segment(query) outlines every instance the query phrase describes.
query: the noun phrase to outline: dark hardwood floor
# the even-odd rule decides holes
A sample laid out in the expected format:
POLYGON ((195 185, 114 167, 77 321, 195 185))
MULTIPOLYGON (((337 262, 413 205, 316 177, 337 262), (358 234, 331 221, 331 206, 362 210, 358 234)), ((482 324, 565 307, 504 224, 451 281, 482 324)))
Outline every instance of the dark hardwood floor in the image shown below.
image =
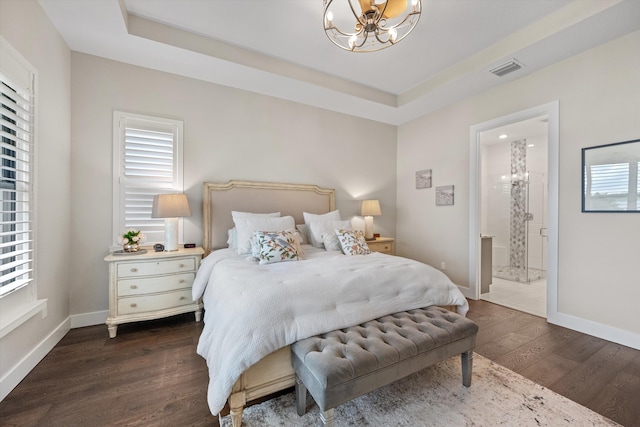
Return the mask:
MULTIPOLYGON (((0 404, 0 426, 216 426, 219 422, 209 412, 206 399, 208 376, 205 361, 194 352, 203 324, 193 322, 193 314, 154 321, 121 325, 116 339, 109 339, 106 326, 95 326, 72 330, 0 404)), ((628 427, 640 425, 640 351, 549 324, 544 319, 482 301, 470 301, 471 309, 468 316, 480 325, 476 352, 628 427)))

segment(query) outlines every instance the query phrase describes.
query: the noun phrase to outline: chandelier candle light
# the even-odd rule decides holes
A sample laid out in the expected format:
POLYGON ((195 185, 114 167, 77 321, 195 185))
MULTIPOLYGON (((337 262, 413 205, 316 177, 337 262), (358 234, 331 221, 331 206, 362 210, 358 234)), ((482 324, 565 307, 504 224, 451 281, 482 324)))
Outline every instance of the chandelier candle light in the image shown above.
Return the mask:
POLYGON ((154 196, 152 210, 151 218, 165 218, 165 251, 173 251, 178 250, 178 217, 188 217, 192 215, 186 194, 162 194, 154 196))
POLYGON ((342 49, 355 52, 374 52, 392 46, 407 36, 418 23, 421 13, 421 0, 410 0, 409 6, 406 0, 389 0, 379 3, 375 0, 324 0, 324 29, 326 34, 331 41, 342 49))

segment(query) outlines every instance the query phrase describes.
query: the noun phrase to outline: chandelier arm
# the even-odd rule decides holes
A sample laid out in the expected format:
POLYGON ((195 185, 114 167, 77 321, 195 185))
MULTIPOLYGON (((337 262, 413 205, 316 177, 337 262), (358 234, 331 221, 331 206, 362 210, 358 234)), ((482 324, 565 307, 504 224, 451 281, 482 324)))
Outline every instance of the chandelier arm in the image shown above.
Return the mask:
POLYGON ((417 17, 416 21, 413 25, 413 27, 415 27, 420 18, 421 14, 420 10, 415 12, 412 12, 405 17, 401 22, 389 28, 397 28, 403 25, 414 16, 416 16, 417 17))
MULTIPOLYGON (((387 31, 389 30, 398 28, 405 24, 412 16, 417 15, 419 21, 420 16, 420 12, 412 12, 406 16, 402 21, 396 24, 389 27, 384 27, 383 29, 387 31)), ((417 20, 415 25, 414 23, 414 28, 416 24, 417 26, 417 20)))
POLYGON ((386 44, 389 43, 393 44, 394 42, 390 40, 392 39, 390 37, 385 41, 380 38, 379 35, 379 31, 376 31, 374 34, 375 38, 382 44, 386 44))
MULTIPOLYGON (((384 5, 382 10, 378 9, 379 16, 382 18, 384 16, 384 12, 385 12, 389 2, 389 0, 388 0, 384 2, 384 5)), ((383 19, 379 19, 378 22, 381 22, 379 21, 383 19)))
POLYGON ((342 31, 336 27, 334 26, 330 26, 332 27, 325 27, 325 32, 330 30, 339 33, 340 35, 347 36, 357 36, 361 35, 364 31, 364 27, 361 26, 361 27, 360 31, 352 33, 347 33, 342 31))
POLYGON ((368 38, 368 32, 364 32, 364 38, 363 38, 361 43, 359 44, 355 44, 354 42, 354 46, 350 49, 353 51, 356 49, 354 48, 360 48, 365 45, 366 42, 368 38))

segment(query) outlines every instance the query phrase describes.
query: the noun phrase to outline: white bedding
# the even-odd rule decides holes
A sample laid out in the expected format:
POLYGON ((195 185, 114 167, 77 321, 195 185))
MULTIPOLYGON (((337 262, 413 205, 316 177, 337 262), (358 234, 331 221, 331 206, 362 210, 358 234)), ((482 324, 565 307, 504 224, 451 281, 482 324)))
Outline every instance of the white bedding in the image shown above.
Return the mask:
POLYGON ((396 312, 433 305, 457 305, 459 314, 466 314, 469 304, 456 286, 441 272, 425 264, 404 258, 377 253, 357 256, 346 256, 339 252, 328 252, 305 245, 305 260, 261 265, 249 257, 238 256, 232 249, 222 249, 212 253, 204 259, 196 277, 193 288, 193 300, 203 297, 205 312, 205 325, 196 351, 207 360, 210 379, 208 393, 208 401, 211 412, 216 415, 222 410, 235 382, 245 370, 267 355, 298 340, 325 332, 350 326, 396 312))

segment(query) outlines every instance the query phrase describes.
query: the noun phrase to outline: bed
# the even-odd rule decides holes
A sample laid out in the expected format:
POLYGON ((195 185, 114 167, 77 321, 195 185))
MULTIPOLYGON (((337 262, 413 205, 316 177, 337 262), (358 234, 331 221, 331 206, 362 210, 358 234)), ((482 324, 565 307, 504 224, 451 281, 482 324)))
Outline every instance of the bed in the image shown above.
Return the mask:
POLYGON ((205 311, 203 331, 198 344, 198 353, 207 360, 209 371, 208 403, 212 414, 219 414, 227 401, 234 427, 241 425, 243 407, 248 402, 294 386, 295 374, 291 365, 290 344, 303 338, 361 323, 391 313, 432 305, 450 307, 464 315, 469 308, 466 299, 444 274, 424 264, 404 258, 375 253, 353 257, 303 244, 304 254, 300 262, 279 262, 262 265, 249 256, 238 256, 236 251, 227 247, 235 224, 231 211, 273 214, 299 225, 305 223, 305 217, 323 217, 335 212, 335 190, 312 185, 235 181, 224 183, 203 183, 203 220, 205 257, 194 281, 193 299, 202 298, 205 311))

